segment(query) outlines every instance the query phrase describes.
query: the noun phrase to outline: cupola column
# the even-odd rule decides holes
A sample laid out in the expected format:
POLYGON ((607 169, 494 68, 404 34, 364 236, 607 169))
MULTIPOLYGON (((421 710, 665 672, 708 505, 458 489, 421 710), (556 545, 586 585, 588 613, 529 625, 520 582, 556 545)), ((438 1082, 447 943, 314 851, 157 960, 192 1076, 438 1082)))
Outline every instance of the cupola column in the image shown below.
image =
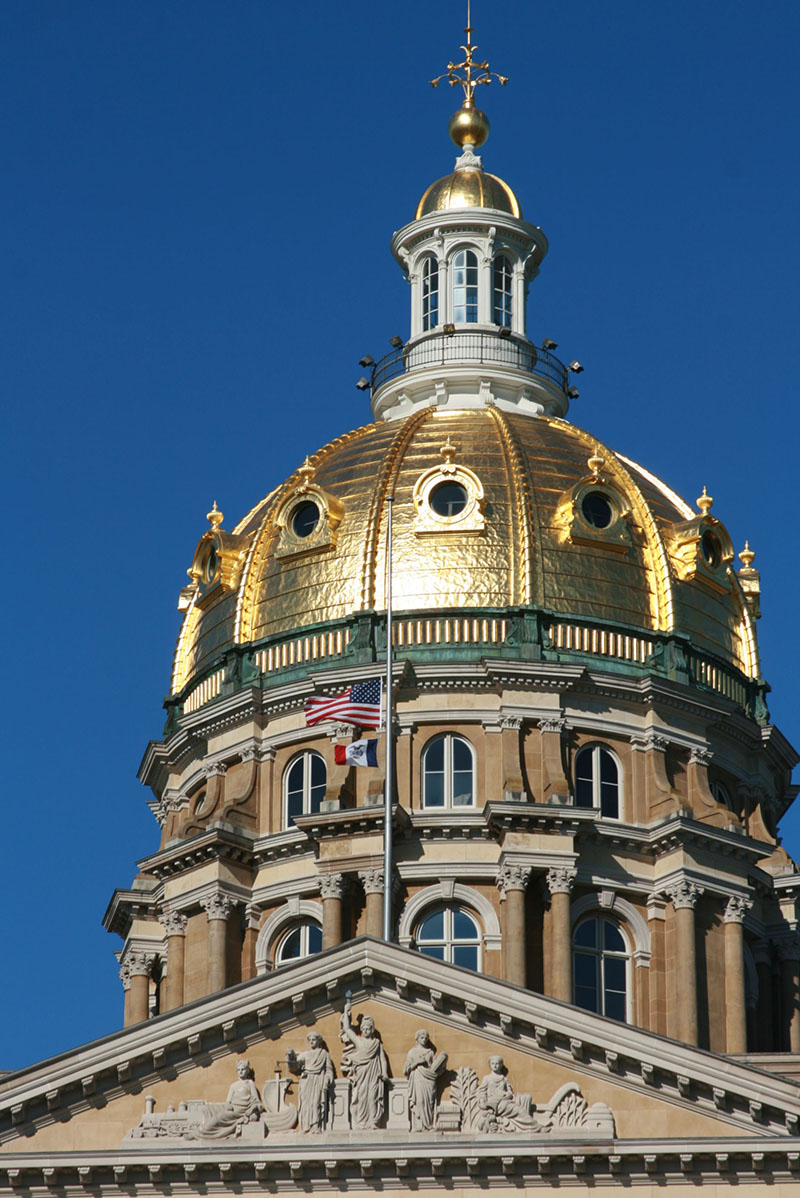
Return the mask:
POLYGON ((321 874, 319 881, 322 904, 322 950, 342 944, 342 901, 344 882, 343 875, 339 873, 321 874))
POLYGON ((130 988, 128 994, 126 1026, 141 1022, 148 1018, 149 1010, 149 981, 154 957, 140 951, 134 951, 127 956, 125 964, 130 981, 130 988))
POLYGON ((574 867, 558 866, 547 870, 546 882, 551 898, 551 928, 550 947, 551 961, 550 988, 551 996, 569 1003, 573 1001, 571 908, 570 897, 577 873, 574 867))
POLYGON ((504 977, 508 982, 523 987, 527 985, 526 966, 527 937, 526 932, 525 895, 531 867, 519 864, 507 863, 502 866, 496 882, 504 908, 503 930, 504 966, 504 977))
POLYGON ((754 955, 758 984, 758 992, 756 1014, 756 1036, 753 1048, 758 1051, 774 1051, 777 1047, 774 1037, 774 1010, 773 967, 770 941, 760 940, 754 946, 754 955))
POLYGON ((698 1012, 697 999, 695 909, 697 901, 704 889, 685 879, 681 879, 666 891, 673 904, 675 913, 676 959, 677 976, 680 980, 679 993, 676 1002, 676 1038, 695 1046, 698 1042, 698 1012))
POLYGON ((384 871, 379 867, 358 872, 363 886, 366 899, 366 933, 379 939, 383 939, 383 911, 384 871))
POLYGON ((167 940, 167 970, 163 1008, 166 1012, 184 1004, 184 979, 185 939, 188 920, 185 914, 175 911, 163 911, 161 917, 161 921, 165 929, 167 940))
POLYGON ((743 922, 747 912, 752 906, 752 900, 739 896, 733 896, 728 901, 724 915, 726 1053, 743 1053, 747 1051, 746 1005, 743 932, 743 922))
POLYGON ((215 894, 200 904, 207 913, 208 927, 208 986, 207 993, 212 994, 226 987, 227 981, 226 959, 227 955, 227 919, 233 907, 233 900, 221 894, 215 894))
POLYGON ((777 946, 781 964, 781 981, 785 1036, 784 1049, 793 1052, 800 1052, 800 1010, 798 1006, 798 990, 800 983, 800 941, 796 932, 778 941, 777 946))

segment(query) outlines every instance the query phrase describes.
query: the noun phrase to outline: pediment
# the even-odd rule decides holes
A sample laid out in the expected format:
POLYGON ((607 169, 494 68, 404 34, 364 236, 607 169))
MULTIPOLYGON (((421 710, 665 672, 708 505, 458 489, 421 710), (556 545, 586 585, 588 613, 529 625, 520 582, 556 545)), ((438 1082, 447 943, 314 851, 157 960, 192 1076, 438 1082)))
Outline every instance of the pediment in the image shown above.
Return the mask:
POLYGON ((800 1093, 794 1083, 744 1064, 602 1018, 500 981, 431 960, 409 950, 365 937, 285 967, 5 1078, 0 1085, 0 1170, 14 1158, 59 1154, 92 1153, 112 1153, 132 1170, 170 1147, 201 1161, 211 1152, 296 1165, 301 1174, 323 1158, 361 1170, 366 1159, 425 1160, 494 1160, 502 1172, 513 1160, 587 1153, 620 1160, 620 1144, 641 1155, 643 1140, 660 1141, 660 1152, 691 1154, 691 1145, 716 1144, 715 1156, 752 1151, 767 1139, 787 1157, 800 1119, 800 1093), (389 1075, 379 1125, 361 1125, 346 1067, 340 1020, 349 993, 355 1029, 373 1019, 389 1075), (331 1058, 329 1109, 323 1125, 305 1130, 298 1124, 300 1078, 286 1066, 292 1055, 308 1049, 307 1034, 319 1033, 331 1058), (416 1100, 432 1095, 426 1126, 414 1127, 414 1083, 403 1074, 417 1031, 425 1028, 432 1046, 423 1063, 429 1075, 416 1100), (237 1060, 248 1059, 261 1109, 247 1110, 246 1096, 225 1125, 225 1111, 211 1139, 190 1132, 204 1122, 212 1128, 237 1079, 237 1060), (488 1059, 502 1056, 504 1068, 492 1074, 488 1059))

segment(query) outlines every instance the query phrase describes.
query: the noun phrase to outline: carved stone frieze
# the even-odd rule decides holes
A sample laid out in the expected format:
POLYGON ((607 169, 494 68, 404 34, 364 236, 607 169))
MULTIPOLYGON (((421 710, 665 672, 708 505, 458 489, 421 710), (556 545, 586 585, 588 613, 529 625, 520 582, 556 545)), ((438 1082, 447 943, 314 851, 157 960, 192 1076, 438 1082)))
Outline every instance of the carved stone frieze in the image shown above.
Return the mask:
POLYGON ((420 1029, 415 1036, 415 1043, 408 1052, 403 1070, 404 1074, 408 1079, 408 1107, 412 1131, 428 1131, 434 1127, 436 1111, 436 1102, 439 1077, 447 1062, 447 1053, 436 1053, 426 1029, 420 1029))
POLYGON ((348 992, 343 1012, 340 1018, 340 1037, 345 1047, 342 1062, 342 1072, 350 1082, 352 1122, 353 1127, 363 1129, 377 1129, 382 1125, 386 1107, 386 1090, 389 1074, 387 1057, 371 1016, 362 1016, 358 1030, 353 1025, 351 1019, 351 1000, 348 992))
POLYGON ((319 1133, 328 1129, 333 1109, 333 1086, 335 1075, 333 1062, 321 1035, 315 1031, 307 1035, 308 1049, 296 1054, 290 1047, 285 1054, 288 1070, 299 1077, 299 1122, 301 1130, 308 1133, 319 1133))

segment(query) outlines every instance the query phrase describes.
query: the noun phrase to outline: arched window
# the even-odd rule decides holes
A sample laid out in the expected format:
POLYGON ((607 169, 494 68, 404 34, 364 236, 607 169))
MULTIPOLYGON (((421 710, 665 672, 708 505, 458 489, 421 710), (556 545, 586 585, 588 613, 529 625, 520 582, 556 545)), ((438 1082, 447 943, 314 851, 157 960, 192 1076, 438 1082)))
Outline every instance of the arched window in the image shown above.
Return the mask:
POLYGON ((453 323, 476 323, 478 319, 478 262, 476 254, 470 250, 460 250, 454 255, 452 267, 453 323))
POLYGON ((480 930, 473 916, 460 907, 444 906, 431 911, 420 920, 415 932, 414 945, 420 952, 434 958, 477 971, 480 969, 480 930))
POLYGON ((471 745, 463 737, 448 734, 434 737, 425 747, 422 762, 423 804, 424 808, 465 807, 474 806, 474 757, 471 745))
POLYGON ((280 965, 290 961, 306 957, 321 951, 322 943, 322 934, 319 926, 316 922, 307 921, 293 926, 282 936, 277 946, 275 957, 275 966, 280 965))
POLYGON ((601 816, 609 818, 620 818, 621 806, 619 767, 616 759, 610 751, 600 745, 586 747, 580 750, 575 759, 575 805, 584 808, 599 807, 601 816))
POLYGON ((285 826, 290 827, 299 815, 318 813, 325 794, 327 775, 325 760, 316 752, 307 751, 298 756, 290 765, 284 775, 285 815, 285 826))
POLYGON ((712 795, 715 800, 733 812, 734 808, 729 793, 724 785, 717 780, 711 780, 709 784, 709 788, 712 795))
POLYGON ((627 1019, 629 952, 624 937, 616 924, 605 918, 593 916, 580 922, 575 929, 573 940, 574 1004, 580 1007, 622 1021, 627 1019))
POLYGON ((512 318, 512 268, 510 260, 504 255, 499 255, 494 259, 493 268, 493 322, 502 327, 510 327, 512 318))
POLYGON ((429 255, 424 261, 422 271, 422 323, 423 331, 427 331, 437 326, 439 322, 439 280, 438 261, 429 255))

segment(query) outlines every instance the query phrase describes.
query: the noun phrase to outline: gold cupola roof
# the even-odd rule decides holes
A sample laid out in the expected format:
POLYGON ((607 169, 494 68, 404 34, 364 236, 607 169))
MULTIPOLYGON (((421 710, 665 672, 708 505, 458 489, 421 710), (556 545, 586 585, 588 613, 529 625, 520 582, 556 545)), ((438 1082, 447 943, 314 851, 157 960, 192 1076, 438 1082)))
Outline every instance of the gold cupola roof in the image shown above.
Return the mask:
POLYGON ((501 179, 478 168, 458 169, 431 184, 420 199, 415 214, 416 219, 438 212, 469 208, 488 208, 507 213, 521 220, 522 214, 517 198, 511 188, 501 179))

